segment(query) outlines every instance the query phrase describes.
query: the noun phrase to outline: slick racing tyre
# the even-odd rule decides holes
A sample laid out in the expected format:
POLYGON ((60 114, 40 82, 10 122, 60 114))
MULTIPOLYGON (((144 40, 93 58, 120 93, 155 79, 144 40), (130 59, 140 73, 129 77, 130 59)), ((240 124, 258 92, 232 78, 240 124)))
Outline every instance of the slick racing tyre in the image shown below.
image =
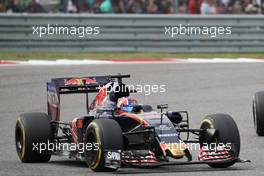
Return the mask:
MULTIPOLYGON (((214 114, 212 115, 206 116, 202 121, 200 129, 214 129, 216 130, 214 135, 208 139, 210 137, 206 136, 202 132, 199 138, 200 144, 207 143, 223 144, 227 144, 231 145, 229 153, 233 155, 231 157, 238 158, 240 151, 240 136, 238 128, 235 122, 231 116, 226 114, 214 114)), ((234 160, 230 160, 230 161, 210 163, 208 165, 214 168, 223 168, 228 167, 234 164, 235 162, 234 160)))
POLYGON ((98 144, 99 147, 92 150, 86 150, 85 153, 86 160, 87 164, 90 168, 92 170, 96 172, 108 172, 115 171, 116 169, 105 167, 105 157, 106 159, 105 152, 107 150, 122 150, 123 148, 123 140, 122 131, 119 125, 115 120, 109 119, 99 119, 92 121, 87 128, 85 135, 85 144, 89 143, 94 144, 98 144))
POLYGON ((256 92, 253 98, 253 119, 254 125, 257 135, 262 136, 264 136, 264 91, 256 92))
POLYGON ((51 154, 49 154, 45 151, 40 151, 38 146, 45 143, 46 145, 48 140, 51 140, 52 136, 52 132, 50 123, 50 119, 48 115, 44 113, 23 113, 25 114, 21 114, 16 123, 15 132, 15 141, 17 153, 21 161, 26 163, 35 162, 47 162, 51 159, 51 154))

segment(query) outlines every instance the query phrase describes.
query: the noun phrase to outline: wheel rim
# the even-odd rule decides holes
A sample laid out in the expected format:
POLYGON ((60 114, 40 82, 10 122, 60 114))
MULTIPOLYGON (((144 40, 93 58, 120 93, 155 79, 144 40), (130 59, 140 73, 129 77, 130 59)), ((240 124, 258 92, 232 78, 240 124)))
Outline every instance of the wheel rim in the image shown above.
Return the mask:
MULTIPOLYGON (((98 156, 98 150, 94 150, 94 147, 93 148, 93 149, 88 151, 87 150, 87 154, 86 156, 87 162, 89 166, 90 167, 91 167, 96 163, 96 159, 98 156)), ((87 135, 87 143, 91 143, 94 146, 94 144, 97 143, 95 135, 92 133, 91 133, 87 135)))
MULTIPOLYGON (((208 129, 212 129, 213 128, 213 124, 210 122, 209 124, 209 120, 205 120, 207 121, 204 121, 201 125, 200 129, 206 129, 204 130, 208 129)), ((207 142, 214 143, 212 142, 217 143, 218 141, 216 136, 210 141, 206 141, 208 140, 204 138, 206 137, 202 137, 200 140, 200 144, 203 144, 204 142, 209 143, 207 142)))
POLYGON ((19 153, 21 155, 23 147, 23 136, 22 129, 18 126, 17 125, 15 136, 16 141, 14 142, 16 142, 16 146, 17 150, 19 153))

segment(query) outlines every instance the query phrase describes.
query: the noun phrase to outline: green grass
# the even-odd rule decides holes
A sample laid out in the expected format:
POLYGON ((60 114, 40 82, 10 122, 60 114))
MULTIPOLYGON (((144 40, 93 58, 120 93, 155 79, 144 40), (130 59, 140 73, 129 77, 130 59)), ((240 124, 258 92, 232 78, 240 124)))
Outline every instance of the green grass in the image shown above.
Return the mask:
POLYGON ((65 52, 67 53, 59 52, 0 52, 0 60, 28 60, 33 59, 42 60, 69 59, 145 59, 151 59, 174 58, 240 58, 242 57, 247 58, 251 58, 264 59, 264 52, 262 53, 218 53, 188 54, 166 53, 119 53, 107 52, 97 53, 79 52, 81 53, 73 52, 65 52))

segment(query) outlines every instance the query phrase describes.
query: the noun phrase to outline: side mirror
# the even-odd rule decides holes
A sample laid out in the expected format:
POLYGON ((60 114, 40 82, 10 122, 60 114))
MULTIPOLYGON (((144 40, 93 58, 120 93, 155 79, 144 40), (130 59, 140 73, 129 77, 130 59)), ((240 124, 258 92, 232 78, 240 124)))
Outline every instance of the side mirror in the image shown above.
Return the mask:
POLYGON ((177 124, 181 123, 183 118, 181 114, 179 112, 175 111, 168 111, 167 110, 166 115, 170 120, 171 122, 177 124))
POLYGON ((141 105, 135 105, 132 110, 132 112, 137 113, 141 112, 142 109, 143 111, 143 106, 141 105))
POLYGON ((142 105, 144 113, 145 112, 149 112, 153 111, 153 109, 151 105, 142 105))

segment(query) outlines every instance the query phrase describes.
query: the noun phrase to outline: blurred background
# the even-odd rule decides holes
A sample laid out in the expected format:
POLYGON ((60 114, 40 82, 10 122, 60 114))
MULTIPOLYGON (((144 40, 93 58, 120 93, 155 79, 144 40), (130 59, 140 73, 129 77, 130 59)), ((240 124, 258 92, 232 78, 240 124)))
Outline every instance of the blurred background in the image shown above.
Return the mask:
MULTIPOLYGON (((224 57, 231 58, 243 57, 264 58, 264 0, 0 0, 0 60, 56 59, 65 58, 76 59, 99 58, 97 59, 122 58, 178 58, 199 57, 203 58, 224 57), (78 35, 69 35, 69 30, 64 34, 58 34, 46 35, 42 37, 35 35, 32 29, 34 27, 46 26, 48 25, 61 26, 67 29, 74 27, 78 28, 83 26, 100 27, 100 35, 87 35, 83 38, 78 35), (165 27, 177 28, 180 24, 184 26, 193 26, 201 28, 205 27, 210 28, 209 32, 216 27, 225 28, 229 27, 233 32, 229 35, 225 34, 212 37, 208 34, 199 33, 197 34, 175 35, 172 37, 165 32, 165 27), (197 56, 197 53, 211 53, 208 55, 201 55, 197 56), (245 55, 247 53, 252 55, 245 55)), ((52 29, 43 29, 47 32, 52 32, 52 29)))
POLYGON ((23 12, 30 13, 106 13, 117 14, 121 13, 142 14, 264 14, 264 0, 0 0, 0 12, 7 13, 19 13, 23 12))

